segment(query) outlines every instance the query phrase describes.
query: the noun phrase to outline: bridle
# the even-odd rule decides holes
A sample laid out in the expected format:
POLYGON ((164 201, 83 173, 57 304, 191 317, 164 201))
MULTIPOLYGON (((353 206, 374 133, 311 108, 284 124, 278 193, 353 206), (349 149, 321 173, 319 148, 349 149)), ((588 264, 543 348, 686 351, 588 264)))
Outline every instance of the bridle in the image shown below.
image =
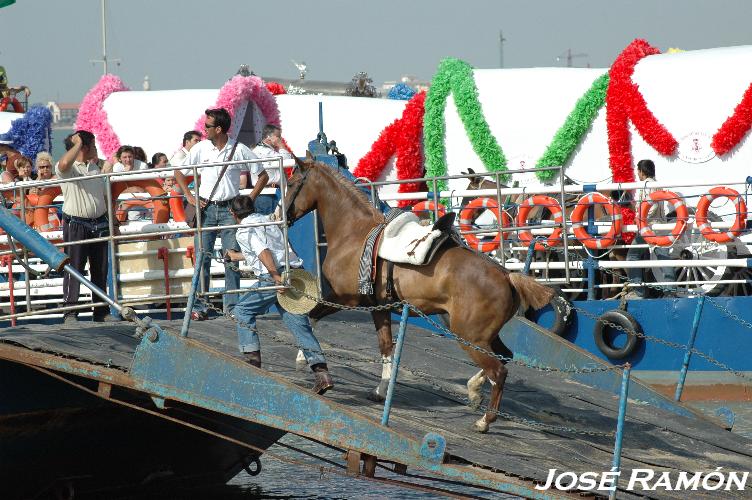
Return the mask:
POLYGON ((297 218, 293 216, 292 211, 294 207, 295 201, 301 190, 305 182, 310 171, 308 168, 302 175, 300 182, 293 188, 289 203, 287 209, 287 221, 288 227, 292 227, 297 218))

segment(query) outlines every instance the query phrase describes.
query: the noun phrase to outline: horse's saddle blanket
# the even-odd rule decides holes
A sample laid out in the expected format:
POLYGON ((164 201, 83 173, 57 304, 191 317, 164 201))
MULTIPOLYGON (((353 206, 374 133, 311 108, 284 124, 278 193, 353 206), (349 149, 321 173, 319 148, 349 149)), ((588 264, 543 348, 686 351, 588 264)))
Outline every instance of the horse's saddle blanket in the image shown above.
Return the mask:
POLYGON ((387 224, 383 231, 381 240, 378 250, 378 257, 396 263, 405 263, 419 266, 428 264, 436 251, 449 236, 446 231, 441 230, 434 225, 423 225, 415 214, 411 212, 404 212, 387 224))

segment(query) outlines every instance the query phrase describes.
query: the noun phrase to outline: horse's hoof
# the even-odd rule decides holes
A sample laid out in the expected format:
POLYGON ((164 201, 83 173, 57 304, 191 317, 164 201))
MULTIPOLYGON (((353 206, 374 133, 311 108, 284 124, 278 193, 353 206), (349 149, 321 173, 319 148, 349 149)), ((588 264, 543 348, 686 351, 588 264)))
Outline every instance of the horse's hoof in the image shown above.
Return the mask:
POLYGON ((489 425, 485 420, 485 418, 482 418, 478 420, 473 424, 473 429, 478 432, 481 433, 487 433, 488 429, 489 429, 489 425))
POLYGON ((377 403, 381 403, 385 401, 385 397, 381 395, 375 390, 372 391, 367 394, 367 397, 369 400, 377 403))

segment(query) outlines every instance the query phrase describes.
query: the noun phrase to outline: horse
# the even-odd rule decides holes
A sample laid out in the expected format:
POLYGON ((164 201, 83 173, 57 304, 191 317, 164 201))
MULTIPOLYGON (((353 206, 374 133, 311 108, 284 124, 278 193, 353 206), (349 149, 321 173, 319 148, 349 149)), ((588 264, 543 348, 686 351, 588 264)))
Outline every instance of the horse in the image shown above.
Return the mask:
MULTIPOLYGON (((509 272, 494 261, 454 243, 445 243, 436 253, 431 262, 423 266, 394 264, 393 274, 394 292, 397 297, 408 302, 424 313, 446 315, 450 330, 469 345, 459 344, 481 370, 467 382, 470 405, 478 407, 482 400, 481 388, 487 379, 492 384, 489 410, 473 424, 478 432, 487 432, 489 425, 496 420, 508 370, 499 356, 509 358, 513 354, 503 343, 498 335, 503 325, 509 321, 521 306, 544 307, 552 297, 552 290, 523 275, 509 272)), ((372 305, 389 301, 386 289, 387 263, 378 259, 374 297, 364 297, 358 292, 357 280, 360 258, 367 235, 371 229, 385 221, 385 216, 372 205, 362 191, 329 166, 307 159, 298 161, 298 167, 290 180, 285 200, 289 225, 313 210, 317 210, 327 238, 327 251, 322 270, 331 288, 325 299, 346 306, 372 305)), ((383 401, 390 376, 393 347, 390 310, 372 311, 372 318, 378 333, 378 341, 383 363, 382 380, 368 398, 383 401)), ((316 320, 337 311, 334 307, 319 307, 309 315, 316 320)))

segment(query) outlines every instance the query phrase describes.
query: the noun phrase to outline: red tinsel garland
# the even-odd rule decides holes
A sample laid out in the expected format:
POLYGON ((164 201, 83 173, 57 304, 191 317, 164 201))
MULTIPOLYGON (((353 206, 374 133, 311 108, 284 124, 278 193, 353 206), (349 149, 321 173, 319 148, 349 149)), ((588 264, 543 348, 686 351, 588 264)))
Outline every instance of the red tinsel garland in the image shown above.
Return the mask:
POLYGON ((736 107, 733 114, 728 118, 714 135, 712 139, 711 146, 718 156, 723 155, 727 153, 737 145, 745 136, 752 126, 752 83, 745 92, 741 102, 736 107))
MULTIPOLYGON (((384 129, 369 151, 359 162, 353 173, 356 177, 365 177, 372 181, 376 180, 382 172, 391 157, 397 155, 396 167, 398 179, 422 178, 423 172, 422 137, 424 106, 426 92, 421 92, 412 97, 405 107, 402 116, 384 129)), ((425 183, 406 183, 399 186, 399 193, 416 192, 425 189, 425 183)), ((402 207, 411 205, 415 201, 407 200, 401 200, 398 205, 402 207)))
POLYGON ((613 180, 617 182, 628 182, 634 180, 632 165, 631 146, 629 126, 630 120, 647 143, 663 155, 672 155, 676 150, 678 143, 671 133, 661 124, 649 109, 637 86, 631 81, 636 64, 646 56, 660 53, 659 49, 653 47, 644 40, 636 39, 626 47, 614 62, 609 72, 610 80, 606 96, 608 141, 613 180))
POLYGON ((287 94, 287 92, 283 85, 277 82, 266 82, 266 86, 269 91, 274 95, 278 95, 287 94))

